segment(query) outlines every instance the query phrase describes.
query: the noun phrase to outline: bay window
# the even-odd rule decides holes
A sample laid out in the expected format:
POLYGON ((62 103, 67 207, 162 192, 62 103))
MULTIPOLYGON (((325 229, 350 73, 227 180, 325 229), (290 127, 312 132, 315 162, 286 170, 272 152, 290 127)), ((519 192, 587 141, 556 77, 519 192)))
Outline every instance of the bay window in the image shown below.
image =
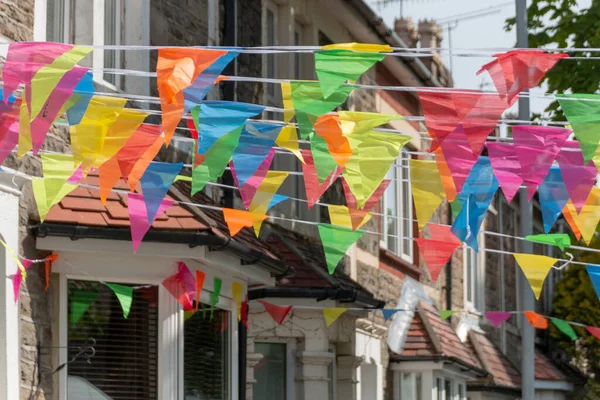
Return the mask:
POLYGON ((286 400, 287 386, 286 366, 287 362, 286 352, 286 343, 255 343, 255 352, 262 354, 263 358, 255 368, 255 378, 256 382, 254 385, 253 394, 255 399, 274 400, 286 400))

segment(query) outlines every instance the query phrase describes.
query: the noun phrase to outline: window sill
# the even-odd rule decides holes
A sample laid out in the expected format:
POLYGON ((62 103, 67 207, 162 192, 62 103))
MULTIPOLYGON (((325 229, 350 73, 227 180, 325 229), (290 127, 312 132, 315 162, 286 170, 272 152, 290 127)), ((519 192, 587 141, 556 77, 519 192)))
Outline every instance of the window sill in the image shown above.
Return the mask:
POLYGON ((402 274, 404 274, 416 280, 420 280, 421 275, 422 271, 419 267, 413 264, 408 262, 399 256, 388 250, 382 247, 381 246, 379 252, 380 256, 379 259, 380 263, 389 268, 402 274))

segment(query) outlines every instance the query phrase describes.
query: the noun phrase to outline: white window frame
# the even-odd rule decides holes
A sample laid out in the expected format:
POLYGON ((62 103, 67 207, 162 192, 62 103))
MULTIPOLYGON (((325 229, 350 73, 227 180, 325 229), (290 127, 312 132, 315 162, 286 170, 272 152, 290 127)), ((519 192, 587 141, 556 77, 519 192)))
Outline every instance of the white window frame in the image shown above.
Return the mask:
MULTIPOLYGON (((158 316, 158 398, 165 400, 183 400, 183 374, 184 352, 183 333, 184 315, 182 306, 176 300, 161 284, 163 277, 159 279, 135 278, 135 268, 130 267, 122 276, 103 277, 104 280, 117 283, 150 284, 159 286, 158 316)), ((216 307, 229 312, 230 317, 228 324, 230 330, 228 359, 229 400, 238 399, 238 331, 237 306, 234 300, 221 294, 216 307)), ((61 273, 59 278, 58 359, 59 365, 67 362, 67 354, 66 347, 68 343, 68 280, 72 279, 81 280, 95 280, 86 275, 61 273)), ((58 400, 68 400, 67 389, 67 367, 58 372, 58 400)), ((202 303, 210 304, 212 292, 203 288, 200 299, 202 303)), ((219 274, 222 280, 223 289, 227 284, 230 288, 233 281, 219 274)), ((212 288, 212 282, 205 281, 205 287, 212 288)))
MULTIPOLYGON (((396 218, 397 231, 391 234, 397 236, 389 239, 395 241, 397 251, 395 253, 404 260, 412 264, 413 262, 413 244, 412 239, 408 240, 408 247, 404 245, 404 238, 413 238, 413 204, 412 193, 410 183, 408 183, 406 193, 403 186, 404 182, 402 177, 404 169, 408 178, 410 175, 409 165, 410 155, 407 150, 402 149, 399 157, 392 166, 392 178, 395 182, 396 193, 395 195, 397 211, 397 216, 390 218, 396 218), (410 206, 407 211, 407 215, 404 216, 403 201, 405 195, 410 201, 410 206), (404 232, 404 223, 408 220, 408 232, 404 232), (402 160, 407 160, 405 167, 402 163, 402 160)), ((385 194, 382 197, 382 216, 381 221, 382 225, 381 229, 382 233, 380 244, 383 248, 389 248, 388 241, 388 228, 386 209, 387 200, 385 194)))
MULTIPOLYGON (((264 46, 277 46, 279 43, 279 8, 277 4, 271 1, 265 1, 263 7, 263 18, 262 26, 264 27, 262 41, 264 46), (273 20, 274 24, 273 29, 274 36, 273 39, 274 43, 269 43, 267 24, 267 12, 271 12, 273 15, 273 20)), ((281 102, 279 98, 279 90, 275 89, 272 94, 269 94, 268 87, 269 87, 266 82, 263 87, 264 103, 268 106, 279 107, 281 102)), ((264 54, 262 58, 262 64, 263 76, 268 76, 268 57, 273 57, 274 65, 274 76, 269 76, 269 78, 277 78, 279 75, 279 66, 277 57, 273 55, 264 54)))
POLYGON ((331 386, 331 392, 328 388, 328 393, 330 396, 329 400, 337 400, 337 358, 336 347, 333 345, 329 345, 329 352, 333 354, 331 362, 328 366, 328 373, 331 372, 331 376, 329 377, 331 386))
POLYGON ((460 379, 447 375, 438 373, 433 375, 433 388, 434 400, 439 399, 435 396, 438 392, 438 380, 441 380, 442 384, 442 400, 466 400, 467 399, 466 392, 466 384, 465 380, 460 379), (446 387, 445 382, 450 380, 451 384, 452 392, 449 397, 449 395, 446 391, 446 387), (464 395, 461 399, 459 396, 458 390, 460 386, 462 386, 464 395))
POLYGON ((444 400, 467 400, 467 389, 466 382, 469 377, 459 372, 445 369, 443 362, 437 362, 421 361, 423 362, 401 363, 391 363, 390 365, 393 372, 393 382, 394 400, 405 400, 401 398, 401 377, 403 373, 416 373, 421 374, 421 398, 417 400, 437 400, 438 379, 442 380, 442 391, 444 400), (453 395, 450 399, 446 395, 444 382, 447 380, 451 381, 453 395), (463 385, 464 395, 462 399, 458 398, 458 388, 463 385))
MULTIPOLYGON (((478 314, 483 310, 485 310, 485 272, 483 251, 476 252, 472 249, 465 245, 463 245, 463 264, 464 278, 463 282, 464 292, 464 305, 466 310, 478 314), (470 271, 469 266, 468 266, 470 260, 474 265, 473 269, 470 271), (475 298, 469 298, 469 290, 475 298), (471 280, 469 278, 469 273, 472 272, 471 280), (470 288, 468 284, 469 279, 471 283, 470 288)), ((481 248, 481 243, 482 233, 477 238, 481 248)))

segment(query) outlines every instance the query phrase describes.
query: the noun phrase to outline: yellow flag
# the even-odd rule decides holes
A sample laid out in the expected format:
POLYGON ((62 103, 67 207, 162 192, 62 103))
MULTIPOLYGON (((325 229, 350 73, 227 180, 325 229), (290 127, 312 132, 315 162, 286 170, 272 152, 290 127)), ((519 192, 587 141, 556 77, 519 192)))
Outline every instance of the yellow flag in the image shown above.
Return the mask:
POLYGON ((71 134, 71 141, 74 159, 77 164, 81 163, 85 175, 91 166, 96 166, 97 159, 101 154, 108 132, 111 127, 117 120, 125 105, 127 99, 98 96, 93 96, 83 117, 79 124, 71 126, 70 130, 71 134))
POLYGON ((304 159, 299 148, 298 137, 296 129, 293 125, 288 125, 283 128, 280 132, 275 142, 277 145, 290 151, 303 163, 305 163, 304 159))
POLYGON ((16 262, 23 279, 24 281, 27 277, 27 273, 25 268, 16 253, 1 239, 0 240, 0 244, 2 244, 5 249, 9 252, 16 262))
POLYGON ((535 295, 538 300, 541 293, 544 281, 550 269, 558 260, 554 258, 539 255, 518 253, 513 253, 514 257, 527 279, 535 295))
POLYGON ((600 146, 598 147, 597 147, 596 151, 592 159, 597 169, 600 171, 600 146))
POLYGON ((368 222, 372 216, 372 212, 361 210, 350 210, 348 207, 340 205, 330 205, 328 207, 330 220, 331 224, 345 227, 354 230, 358 229, 368 222))
MULTIPOLYGON (((248 208, 249 211, 258 214, 266 214, 270 207, 271 202, 275 194, 288 176, 290 172, 280 171, 267 171, 267 174, 259 186, 248 208)), ((264 220, 256 221, 253 226, 256 235, 258 238, 264 220)))
POLYGON ((576 209, 571 200, 569 200, 562 212, 568 212, 571 218, 581 233, 587 245, 589 245, 594 236, 598 222, 600 219, 600 187, 593 187, 589 194, 587 199, 579 214, 577 213, 576 209))
POLYGON ((30 120, 32 120, 39 114, 48 98, 67 71, 71 70, 74 66, 91 52, 93 48, 78 46, 74 46, 73 48, 55 59, 52 63, 44 66, 38 70, 31 82, 31 111, 30 120))
POLYGON ((389 53, 393 52, 393 49, 388 45, 375 44, 353 43, 343 43, 339 44, 332 44, 320 47, 323 50, 346 50, 360 52, 378 53, 382 52, 389 53))
POLYGON ((73 162, 73 157, 68 154, 42 154, 42 165, 44 177, 42 178, 36 177, 32 178, 32 187, 40 218, 42 222, 52 206, 57 204, 69 193, 75 189, 77 185, 67 183, 67 181, 73 174, 76 168, 73 162))
POLYGON ((18 154, 17 152, 19 158, 23 157, 28 151, 32 149, 32 141, 30 125, 30 117, 26 99, 26 91, 23 91, 23 96, 19 114, 19 125, 18 148, 18 154))
POLYGON ((135 132, 149 114, 148 113, 133 109, 123 109, 119 114, 117 120, 111 125, 106 134, 105 140, 93 166, 94 167, 98 167, 111 158, 122 148, 125 143, 135 132))
POLYGON ((241 319, 242 296, 243 292, 243 287, 240 283, 236 282, 232 282, 232 294, 234 299, 235 299, 237 307, 237 311, 238 321, 242 320, 241 319))
POLYGON ((292 99, 292 95, 291 86, 290 82, 282 82, 281 84, 282 100, 284 108, 284 122, 287 123, 295 116, 295 112, 292 99))
POLYGON ((419 231, 422 231, 424 227, 440 204, 442 203, 446 196, 443 184, 441 180, 436 161, 410 159, 410 175, 411 187, 417 216, 419 231))
POLYGON ((395 115, 367 112, 339 111, 338 115, 342 129, 342 133, 347 136, 350 135, 361 135, 369 132, 374 128, 388 123, 392 120, 401 120, 404 118, 399 115, 395 115))
POLYGON ((323 313, 326 325, 328 327, 340 317, 346 310, 346 308, 323 308, 323 313))

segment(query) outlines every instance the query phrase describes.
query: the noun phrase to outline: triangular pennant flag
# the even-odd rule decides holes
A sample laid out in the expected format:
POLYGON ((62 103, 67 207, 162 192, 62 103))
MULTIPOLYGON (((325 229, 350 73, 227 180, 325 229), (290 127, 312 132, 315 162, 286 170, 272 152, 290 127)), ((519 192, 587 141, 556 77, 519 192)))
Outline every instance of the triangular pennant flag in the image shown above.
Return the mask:
POLYGON ((167 290, 182 306, 184 310, 190 311, 194 309, 193 303, 195 294, 198 293, 196 280, 185 263, 181 262, 177 262, 178 272, 164 280, 162 284, 167 290))
POLYGON ((192 84, 183 90, 186 106, 183 112, 187 112, 192 105, 200 104, 210 90, 217 81, 222 72, 239 54, 239 52, 232 50, 228 50, 225 54, 221 56, 199 74, 192 84))
POLYGON ((157 74, 157 80, 163 118, 162 123, 165 135, 165 140, 168 145, 173 134, 183 114, 185 103, 185 99, 184 90, 191 86, 201 72, 205 70, 223 55, 227 54, 227 51, 214 49, 180 48, 161 48, 158 52, 158 59, 156 68, 157 74))
POLYGON ((513 253, 514 257, 527 279, 536 298, 539 299, 546 276, 552 267, 559 259, 533 254, 513 253))
POLYGON ((243 290, 243 286, 238 282, 233 282, 232 285, 232 295, 236 303, 238 321, 241 321, 242 301, 243 290))
POLYGON ((328 327, 332 325, 347 309, 345 308, 323 308, 323 313, 326 325, 328 327))
POLYGON ((320 185, 312 154, 309 150, 303 149, 301 151, 305 162, 302 166, 302 172, 306 194, 308 208, 313 207, 324 193, 331 185, 337 177, 338 173, 337 169, 331 172, 330 176, 322 183, 320 185))
POLYGON ((587 199, 592 188, 595 184, 598 171, 593 161, 588 161, 585 165, 581 150, 577 141, 565 141, 562 150, 557 154, 557 159, 564 182, 573 204, 578 212, 580 212, 587 199))
POLYGON ((281 325, 289 313, 293 306, 292 305, 288 306, 278 306, 263 300, 256 300, 261 304, 262 304, 265 309, 277 324, 281 325))
POLYGON ((123 109, 114 123, 109 127, 95 162, 92 166, 97 168, 117 154, 125 145, 131 137, 135 134, 142 123, 149 114, 135 109, 123 109))
POLYGON ((367 133, 379 126, 387 124, 392 120, 400 120, 405 119, 400 115, 385 114, 370 112, 348 111, 338 111, 338 118, 343 134, 347 136, 359 136, 367 133))
POLYGON ((539 314, 535 312, 531 311, 524 311, 524 313, 527 319, 531 325, 537 329, 541 329, 543 330, 548 329, 548 322, 546 318, 539 314))
POLYGON ((512 131, 515 149, 521 168, 521 176, 527 188, 528 198, 530 201, 538 187, 544 180, 553 162, 564 143, 571 132, 569 129, 547 126, 513 126, 512 131))
POLYGON ((600 138, 600 95, 596 94, 557 94, 556 96, 563 111, 573 130, 582 151, 584 160, 586 163, 592 160, 597 151, 600 138))
POLYGON ((498 189, 499 185, 497 180, 493 173, 490 161, 488 157, 480 156, 477 162, 471 171, 457 199, 463 204, 460 212, 453 223, 451 231, 456 237, 464 241, 474 250, 478 252, 478 234, 486 213, 498 189))
MULTIPOLYGON (((280 198, 275 199, 275 193, 280 187, 289 174, 287 171, 267 171, 266 175, 257 190, 255 195, 248 208, 250 212, 258 214, 266 214, 271 207, 287 198, 287 196, 280 196, 280 198)), ((262 220, 255 223, 253 227, 256 235, 258 238, 263 221, 262 220)))
POLYGON ((49 290, 50 284, 50 278, 52 263, 56 262, 58 259, 58 255, 56 254, 51 254, 45 258, 44 266, 45 268, 45 291, 49 290))
POLYGON ((309 135, 310 139, 312 156, 318 179, 319 184, 321 184, 328 179, 329 175, 339 168, 338 164, 328 149, 325 139, 312 133, 309 135))
POLYGON ((248 299, 247 295, 245 299, 242 303, 241 312, 241 321, 245 326, 247 330, 248 328, 248 308, 249 308, 248 303, 248 299))
POLYGON ((596 293, 599 299, 600 299, 600 267, 591 265, 587 265, 586 268, 588 275, 596 293))
POLYGON ((155 162, 151 162, 140 180, 148 218, 148 223, 151 224, 156 218, 159 209, 163 200, 183 166, 183 162, 177 163, 155 162))
MULTIPOLYGON (((460 193, 466 180, 477 161, 477 157, 472 154, 465 134, 463 129, 460 125, 452 134, 452 138, 441 143, 440 149, 445 161, 447 167, 450 172, 456 193, 460 193)), ((448 192, 448 188, 445 186, 446 192, 448 192)))
POLYGON ((577 240, 581 240, 582 235, 573 216, 577 216, 574 206, 570 207, 565 206, 563 210, 562 211, 565 221, 567 222, 571 229, 574 235, 577 240))
POLYGON ((496 311, 486 311, 488 312, 484 312, 485 317, 489 320, 494 328, 498 328, 501 324, 501 323, 506 321, 510 318, 511 314, 510 312, 496 311))
POLYGON ((322 151, 326 150, 337 165, 344 167, 352 153, 348 139, 343 134, 339 116, 327 114, 318 118, 314 125, 314 130, 316 134, 311 139, 311 149, 316 162, 315 149, 322 151), (317 146, 323 141, 325 141, 327 147, 317 146), (321 141, 317 141, 317 137, 323 140, 321 141))
POLYGON ((448 263, 455 249, 460 245, 460 241, 452 233, 449 227, 439 225, 429 224, 428 227, 433 239, 415 238, 417 244, 421 255, 425 261, 429 270, 433 282, 436 283, 442 268, 448 263))
POLYGON ((240 187, 243 187, 246 183, 256 172, 259 167, 263 162, 266 156, 270 153, 282 127, 274 124, 257 122, 248 122, 242 131, 238 144, 232 156, 232 161, 235 166, 236 176, 240 187))
POLYGON ((574 330, 568 322, 566 321, 554 318, 550 318, 551 322, 563 333, 573 340, 574 341, 578 339, 577 335, 574 330))
POLYGON ((196 271, 196 283, 195 310, 199 310, 201 292, 202 292, 206 275, 203 271, 197 270, 196 271))
POLYGON ((586 330, 595 337, 600 340, 600 328, 590 326, 586 326, 586 330))
POLYGON ((441 320, 445 320, 447 319, 454 314, 454 311, 452 310, 440 310, 440 316, 441 320))
POLYGON ((117 284, 105 283, 105 285, 109 287, 115 294, 121 306, 123 312, 123 316, 127 319, 131 309, 133 292, 133 287, 127 286, 117 284))
POLYGON ((230 168, 232 174, 236 185, 239 189, 240 195, 245 208, 249 209, 254 198, 255 198, 262 183, 268 175, 275 179, 274 176, 282 176, 272 174, 278 171, 270 171, 271 164, 273 160, 276 151, 273 147, 270 152, 258 168, 255 174, 248 180, 244 186, 240 186, 237 177, 235 166, 231 163, 230 168))
POLYGON ((291 152, 304 164, 304 160, 302 154, 300 150, 298 140, 297 131, 293 125, 289 125, 282 128, 275 142, 278 146, 286 149, 291 152))
POLYGON ((395 313, 399 312, 399 310, 395 309, 381 309, 381 311, 383 315, 384 321, 388 321, 395 313))
POLYGON ((18 256, 17 255, 2 239, 0 239, 0 243, 10 255, 11 255, 18 267, 18 273, 20 270, 20 274, 16 273, 21 276, 23 281, 26 280, 27 276, 27 271, 25 267, 18 256))
POLYGON ((361 238, 364 233, 363 231, 353 231, 349 229, 341 227, 335 227, 331 225, 323 224, 319 224, 318 228, 324 251, 329 273, 333 274, 339 262, 343 257, 350 246, 361 238))
POLYGON ((84 315, 91 305, 96 299, 98 295, 98 292, 87 291, 83 290, 75 290, 72 294, 69 300, 70 306, 70 322, 71 326, 75 326, 80 320, 83 315, 84 315))
POLYGON ((566 220, 569 221, 572 228, 574 224, 587 244, 588 245, 595 236, 596 229, 598 222, 600 219, 600 187, 593 187, 589 195, 587 200, 580 213, 577 212, 573 204, 570 199, 563 210, 566 220), (565 216, 570 213, 570 219, 565 216))
POLYGON ((452 173, 446 162, 443 151, 440 146, 434 153, 440 176, 446 195, 448 202, 452 203, 455 200, 457 193, 453 178, 452 173))
POLYGON ((328 208, 331 225, 341 226, 345 228, 349 228, 354 231, 361 227, 369 221, 372 215, 369 211, 354 209, 352 210, 345 206, 337 205, 331 205, 331 204, 327 206, 328 208))
POLYGON ((510 203, 518 191, 523 181, 520 171, 521 167, 513 144, 503 143, 494 143, 487 143, 488 152, 494 173, 505 196, 507 201, 510 203))
POLYGON ((539 200, 541 208, 545 234, 549 232, 554 224, 560 216, 569 200, 569 195, 558 167, 552 167, 545 179, 538 189, 539 200))
POLYGON ((313 124, 314 125, 318 117, 312 115, 299 110, 295 110, 297 125, 299 134, 301 139, 305 140, 311 136, 309 135, 314 134, 313 124))
MULTIPOLYGON (((205 101, 200 105, 198 117, 194 119, 197 125, 198 132, 201 133, 198 145, 198 154, 205 155, 218 140, 229 133, 243 126, 249 118, 258 115, 263 111, 264 107, 259 105, 226 101, 205 101)), ((277 125, 272 125, 274 129, 277 125)))
MULTIPOLYGON (((384 179, 375 191, 371 197, 367 200, 362 208, 364 210, 369 210, 373 209, 377 205, 378 205, 381 198, 385 191, 392 181, 392 179, 384 179)), ((350 189, 345 179, 342 179, 342 183, 347 204, 350 210, 358 209, 358 202, 356 198, 350 189)))
POLYGON ((68 102, 74 102, 70 107, 66 107, 67 120, 70 125, 75 125, 80 123, 92 97, 93 97, 95 91, 92 72, 88 71, 81 79, 75 88, 74 93, 68 102))
POLYGON ((446 197, 444 187, 441 180, 437 165, 435 161, 410 159, 409 163, 410 167, 410 177, 411 189, 414 201, 419 229, 421 232, 435 211, 446 197))
POLYGON ((316 118, 331 111, 341 104, 345 102, 349 95, 355 88, 350 86, 341 86, 330 95, 326 96, 323 95, 319 82, 305 81, 291 81, 291 96, 298 123, 300 124, 300 117, 299 112, 304 113, 316 118))
POLYGON ((294 116, 295 113, 293 104, 292 99, 291 85, 290 82, 281 82, 280 86, 281 92, 282 101, 284 108, 284 122, 289 123, 294 116))
POLYGON ((537 243, 546 244, 555 246, 559 247, 563 251, 571 244, 571 240, 568 234, 562 234, 557 233, 553 234, 547 234, 529 235, 525 237, 525 240, 537 243))
POLYGON ((357 52, 345 50, 322 50, 314 52, 315 60, 315 70, 320 83, 321 89, 325 98, 329 97, 334 93, 347 81, 353 83, 365 72, 378 62, 384 59, 386 55, 375 53, 357 52))
POLYGON ((561 58, 567 58, 569 54, 561 53, 546 53, 541 49, 519 49, 493 55, 496 59, 482 66, 477 75, 481 74, 486 69, 491 77, 494 84, 501 96, 511 99, 515 98, 522 90, 535 87, 543 78, 546 72, 552 68, 561 58))
POLYGON ((256 214, 256 213, 228 208, 222 208, 224 218, 230 232, 231 237, 235 236, 236 234, 240 232, 242 228, 246 227, 248 228, 253 227, 254 224, 264 221, 267 217, 267 215, 261 214, 256 214))
POLYGON ((377 53, 390 53, 394 50, 388 45, 376 44, 358 43, 352 42, 354 43, 339 43, 322 46, 321 47, 322 50, 346 50, 358 52, 377 53))
POLYGON ((6 124, 6 129, 3 129, 2 117, 0 114, 0 166, 7 157, 11 154, 15 147, 18 143, 19 137, 19 121, 15 119, 9 126, 9 121, 5 121, 4 124, 6 124))
POLYGON ((215 277, 213 283, 213 292, 211 298, 211 319, 212 321, 214 310, 219 301, 220 294, 222 286, 222 280, 219 278, 215 277))
MULTIPOLYGON (((150 221, 147 214, 144 196, 142 194, 134 193, 128 193, 128 210, 131 229, 131 234, 134 253, 136 252, 143 238, 150 228, 150 227, 154 220, 150 221)), ((174 204, 174 201, 170 199, 163 199, 155 215, 156 218, 166 211, 170 206, 174 204)))
POLYGON ((29 268, 33 261, 27 259, 23 259, 16 274, 12 276, 13 286, 14 297, 15 303, 18 301, 20 292, 21 285, 23 281, 27 276, 26 272, 29 268))
POLYGON ((44 178, 32 177, 32 187, 40 218, 42 223, 51 207, 59 203, 63 198, 77 187, 77 185, 67 183, 67 181, 73 174, 76 169, 73 162, 73 156, 66 154, 42 154, 42 166, 44 174, 44 178))

